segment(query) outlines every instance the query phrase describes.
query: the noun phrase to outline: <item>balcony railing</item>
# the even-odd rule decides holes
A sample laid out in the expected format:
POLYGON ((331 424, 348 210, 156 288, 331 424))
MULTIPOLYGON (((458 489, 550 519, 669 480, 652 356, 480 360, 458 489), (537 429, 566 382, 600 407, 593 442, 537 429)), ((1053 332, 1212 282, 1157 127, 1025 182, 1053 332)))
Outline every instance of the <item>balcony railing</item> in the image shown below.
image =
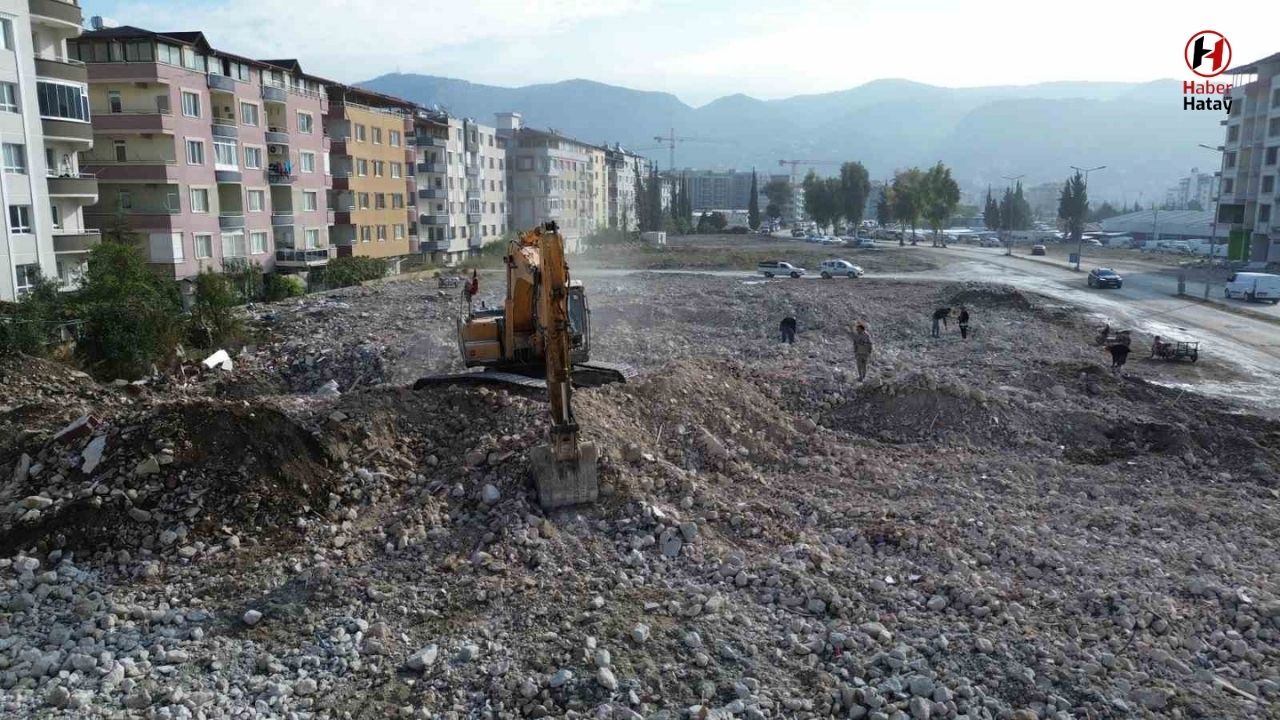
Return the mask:
POLYGON ((35 59, 36 76, 46 78, 59 79, 82 83, 87 81, 87 67, 83 62, 71 59, 38 55, 35 59))
POLYGON ((445 226, 449 225, 449 216, 446 214, 422 214, 420 217, 420 221, 424 224, 428 225, 445 226))
POLYGON ((228 121, 225 119, 218 119, 213 121, 212 126, 212 136, 215 138, 227 138, 234 139, 238 137, 238 128, 233 121, 228 121))
POLYGON ((271 224, 276 227, 291 226, 294 224, 295 217, 293 211, 278 211, 271 214, 271 224))
POLYGON ((479 177, 481 168, 476 165, 467 165, 465 172, 468 177, 479 177))
POLYGON ((332 256, 335 248, 322 248, 318 249, 305 249, 301 250, 291 249, 276 249, 276 264, 295 266, 312 266, 326 264, 332 256))
POLYGON ((436 163, 425 162, 421 163, 417 163, 417 173, 435 173, 442 174, 446 173, 446 166, 442 163, 436 163))
POLYGON ((267 128, 265 135, 265 141, 269 144, 275 144, 288 145, 290 141, 290 137, 287 128, 272 126, 267 128))
POLYGON ((223 212, 219 214, 219 227, 224 230, 230 230, 243 229, 245 226, 245 218, 243 212, 237 212, 231 211, 229 212, 223 212))
POLYGON ((94 174, 84 173, 72 174, 49 175, 46 179, 49 196, 67 196, 98 197, 98 180, 94 174))
POLYGON ((467 213, 467 224, 480 224, 482 217, 480 213, 467 213))
POLYGON ((466 192, 466 199, 479 199, 481 196, 481 190, 477 189, 468 189, 466 192))
POLYGON ((28 8, 32 16, 46 18, 73 25, 78 28, 83 22, 82 12, 77 2, 67 2, 60 0, 28 0, 28 8))
POLYGON ((288 99, 288 90, 279 86, 264 84, 262 87, 262 97, 265 101, 272 102, 286 103, 288 99))
POLYGON ((54 253, 80 253, 87 252, 100 242, 101 237, 100 230, 95 229, 91 230, 69 231, 55 228, 53 232, 54 253))
POLYGON ((447 190, 436 188, 429 188, 425 189, 419 189, 417 192, 417 197, 421 199, 448 199, 447 190))
POLYGON ((235 85, 236 81, 231 77, 215 74, 209 74, 207 77, 207 84, 210 89, 231 92, 235 92, 235 85))

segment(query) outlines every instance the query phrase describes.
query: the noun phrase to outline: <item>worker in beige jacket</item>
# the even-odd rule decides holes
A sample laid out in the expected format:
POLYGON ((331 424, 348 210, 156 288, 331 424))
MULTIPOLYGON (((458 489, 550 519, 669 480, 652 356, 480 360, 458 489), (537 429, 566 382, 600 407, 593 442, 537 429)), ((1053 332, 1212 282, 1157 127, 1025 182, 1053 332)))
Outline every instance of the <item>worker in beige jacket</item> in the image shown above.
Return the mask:
POLYGON ((853 343, 854 347, 854 354, 856 362, 859 379, 861 381, 865 380, 868 362, 873 350, 873 345, 872 340, 863 323, 857 323, 855 330, 853 343))

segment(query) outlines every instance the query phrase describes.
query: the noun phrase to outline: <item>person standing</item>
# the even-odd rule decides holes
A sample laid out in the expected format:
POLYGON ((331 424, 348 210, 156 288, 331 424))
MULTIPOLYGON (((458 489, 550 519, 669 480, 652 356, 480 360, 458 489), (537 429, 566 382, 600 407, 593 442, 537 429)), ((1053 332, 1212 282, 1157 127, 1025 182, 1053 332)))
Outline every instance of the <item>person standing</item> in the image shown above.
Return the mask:
POLYGON ((867 373, 868 362, 873 350, 873 343, 864 323, 857 323, 853 341, 855 358, 859 379, 859 381, 864 381, 867 373))
POLYGON ((782 342, 794 345, 797 325, 796 318, 788 316, 783 319, 780 323, 779 329, 781 334, 782 342))
POLYGON ((958 317, 958 325, 963 339, 967 339, 969 328, 970 316, 966 307, 961 307, 958 317))
POLYGON ((931 333, 932 337, 936 338, 940 337, 940 325, 945 328, 951 312, 950 306, 936 309, 932 316, 932 328, 931 333))
POLYGON ((1106 348, 1111 355, 1112 359, 1112 368, 1113 372, 1119 373, 1125 364, 1131 348, 1126 344, 1119 343, 1110 344, 1106 348))

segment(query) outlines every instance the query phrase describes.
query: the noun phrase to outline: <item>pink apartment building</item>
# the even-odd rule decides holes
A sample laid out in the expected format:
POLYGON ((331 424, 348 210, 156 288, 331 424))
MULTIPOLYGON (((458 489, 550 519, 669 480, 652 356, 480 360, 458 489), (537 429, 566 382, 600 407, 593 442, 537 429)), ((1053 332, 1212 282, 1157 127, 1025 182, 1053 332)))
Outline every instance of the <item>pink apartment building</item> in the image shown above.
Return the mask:
POLYGON ((190 278, 205 269, 220 270, 256 263, 265 271, 303 272, 334 257, 328 230, 333 221, 325 200, 332 184, 322 118, 329 109, 322 80, 306 75, 295 60, 253 60, 214 49, 200 32, 157 33, 130 26, 89 31, 70 43, 69 54, 87 64, 95 146, 82 157, 86 169, 98 175, 99 203, 86 209, 86 224, 107 229, 120 215, 145 242, 150 261, 178 279, 190 278))

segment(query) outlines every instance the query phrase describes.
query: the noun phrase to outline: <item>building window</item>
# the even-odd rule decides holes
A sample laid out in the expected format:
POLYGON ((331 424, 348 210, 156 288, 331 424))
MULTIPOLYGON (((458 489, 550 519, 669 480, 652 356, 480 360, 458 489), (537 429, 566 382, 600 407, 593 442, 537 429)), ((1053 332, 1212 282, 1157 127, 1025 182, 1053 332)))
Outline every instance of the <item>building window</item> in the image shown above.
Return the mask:
POLYGON ((9 205, 10 234, 30 234, 32 230, 31 225, 31 210, 29 205, 9 205))
POLYGON ((369 205, 370 199, 369 193, 365 193, 361 192, 363 193, 358 193, 358 209, 367 209, 371 206, 369 205))
POLYGON ((373 143, 378 145, 382 144, 382 128, 374 127, 372 130, 372 138, 373 143))
POLYGON ((300 153, 300 168, 302 173, 314 173, 316 168, 316 153, 304 151, 300 153))
POLYGON ((88 122, 90 118, 89 105, 85 86, 65 84, 45 81, 37 81, 37 96, 41 117, 74 120, 88 122))
POLYGON ((128 190, 119 190, 117 193, 117 208, 121 210, 127 210, 132 209, 132 193, 128 190))
POLYGON ((1225 153, 1224 160, 1224 165, 1226 169, 1231 169, 1236 167, 1236 162, 1237 156, 1235 152, 1229 152, 1225 153))
POLYGON ((188 139, 186 142, 187 164, 192 165, 203 165, 205 161, 204 150, 204 143, 200 140, 192 140, 188 139))
POLYGON ((249 190, 247 193, 247 204, 249 212, 260 212, 264 210, 265 206, 265 191, 261 190, 249 190))
POLYGON ((1271 147, 1266 149, 1265 160, 1265 165, 1276 165, 1277 161, 1278 151, 1280 151, 1280 147, 1271 147))
POLYGON ((241 230, 237 232, 227 233, 221 233, 222 254, 224 258, 241 258, 246 256, 245 235, 241 230))
POLYGON ((233 141, 217 140, 214 143, 215 155, 215 166, 234 169, 238 168, 238 157, 237 144, 233 141))
POLYGON ((1258 224, 1264 226, 1270 224, 1271 218, 1271 210, 1272 206, 1269 204, 1259 204, 1258 209, 1258 224))
POLYGON ((1234 188, 1234 180, 1230 178, 1224 178, 1222 182, 1222 190, 1223 194, 1233 194, 1234 188))
POLYGON ((244 149, 244 166, 248 169, 258 169, 262 168, 263 150, 261 147, 252 147, 246 146, 244 149))
POLYGON ((267 251, 268 233, 259 231, 250 233, 251 247, 252 254, 257 255, 265 254, 267 251))
POLYGON ((27 170, 25 151, 25 145, 16 143, 3 143, 3 153, 4 171, 10 173, 26 174, 27 170))
POLYGON ((241 110, 241 121, 243 125, 255 127, 259 125, 260 119, 260 111, 258 105, 246 102, 242 102, 240 106, 241 110))
MULTIPOLYGON (((37 264, 24 264, 15 266, 17 283, 15 287, 16 294, 20 296, 26 295, 33 290, 40 277, 40 266, 37 264)), ((4 22, 9 23, 6 19, 4 22)))
POLYGON ((394 240, 403 240, 405 236, 405 225, 401 224, 396 224, 394 227, 394 240))
POLYGON ((318 207, 318 195, 316 191, 304 191, 302 195, 303 201, 303 211, 315 211, 318 207))
POLYGON ((391 162, 390 165, 391 178, 402 178, 402 164, 398 162, 391 162))
POLYGON ((172 232, 170 238, 170 257, 165 260, 175 262, 182 262, 185 258, 183 236, 183 232, 172 232))
POLYGON ((364 159, 357 159, 357 175, 363 177, 368 175, 368 161, 364 159))
POLYGON ((50 208, 51 212, 51 221, 54 229, 62 229, 62 225, 61 210, 57 204, 51 202, 50 208))
POLYGON ((1275 118, 1271 118, 1268 123, 1268 137, 1275 137, 1280 136, 1280 116, 1275 118))
POLYGON ((212 234, 194 234, 195 256, 198 259, 204 259, 212 257, 212 234))
POLYGON ((354 134, 357 142, 365 142, 367 139, 367 129, 365 125, 359 124, 354 124, 354 134))
POLYGON ((17 91, 15 83, 0 82, 0 111, 11 112, 18 113, 17 91))
POLYGON ((310 113, 299 111, 297 114, 297 123, 299 132, 305 134, 312 134, 314 121, 312 114, 310 113))
POLYGON ((190 190, 191 211, 194 213, 207 213, 209 210, 209 193, 208 189, 202 188, 194 188, 190 190))
POLYGON ((156 50, 157 48, 156 58, 158 62, 170 65, 181 65, 180 49, 176 46, 161 43, 157 43, 156 50))
POLYGON ((377 160, 373 161, 374 177, 384 177, 385 173, 385 161, 377 160))
POLYGON ((404 198, 403 194, 399 193, 391 194, 392 208, 397 209, 403 209, 405 205, 404 204, 404 198))
POLYGON ((128 161, 127 150, 127 142, 123 140, 114 140, 113 144, 115 161, 119 163, 124 163, 128 161))
POLYGON ((399 147, 402 143, 402 132, 395 130, 390 130, 388 134, 389 141, 389 145, 393 147, 399 147))
POLYGON ((366 225, 360 228, 360 241, 363 243, 367 243, 371 241, 372 237, 372 231, 371 227, 366 225))
POLYGON ((181 94, 182 98, 182 111, 184 116, 196 118, 200 117, 200 94, 183 90, 181 94))
POLYGON ((377 193, 374 195, 375 205, 375 209, 386 209, 386 195, 383 193, 377 193))
POLYGON ((308 249, 318 249, 320 246, 320 229, 305 229, 304 232, 305 247, 308 249))
POLYGON ((1266 194, 1270 194, 1274 192, 1275 176, 1268 175, 1262 178, 1261 187, 1261 191, 1266 194))
POLYGON ((385 242, 387 239, 387 225, 378 225, 376 229, 376 237, 378 242, 385 242))

